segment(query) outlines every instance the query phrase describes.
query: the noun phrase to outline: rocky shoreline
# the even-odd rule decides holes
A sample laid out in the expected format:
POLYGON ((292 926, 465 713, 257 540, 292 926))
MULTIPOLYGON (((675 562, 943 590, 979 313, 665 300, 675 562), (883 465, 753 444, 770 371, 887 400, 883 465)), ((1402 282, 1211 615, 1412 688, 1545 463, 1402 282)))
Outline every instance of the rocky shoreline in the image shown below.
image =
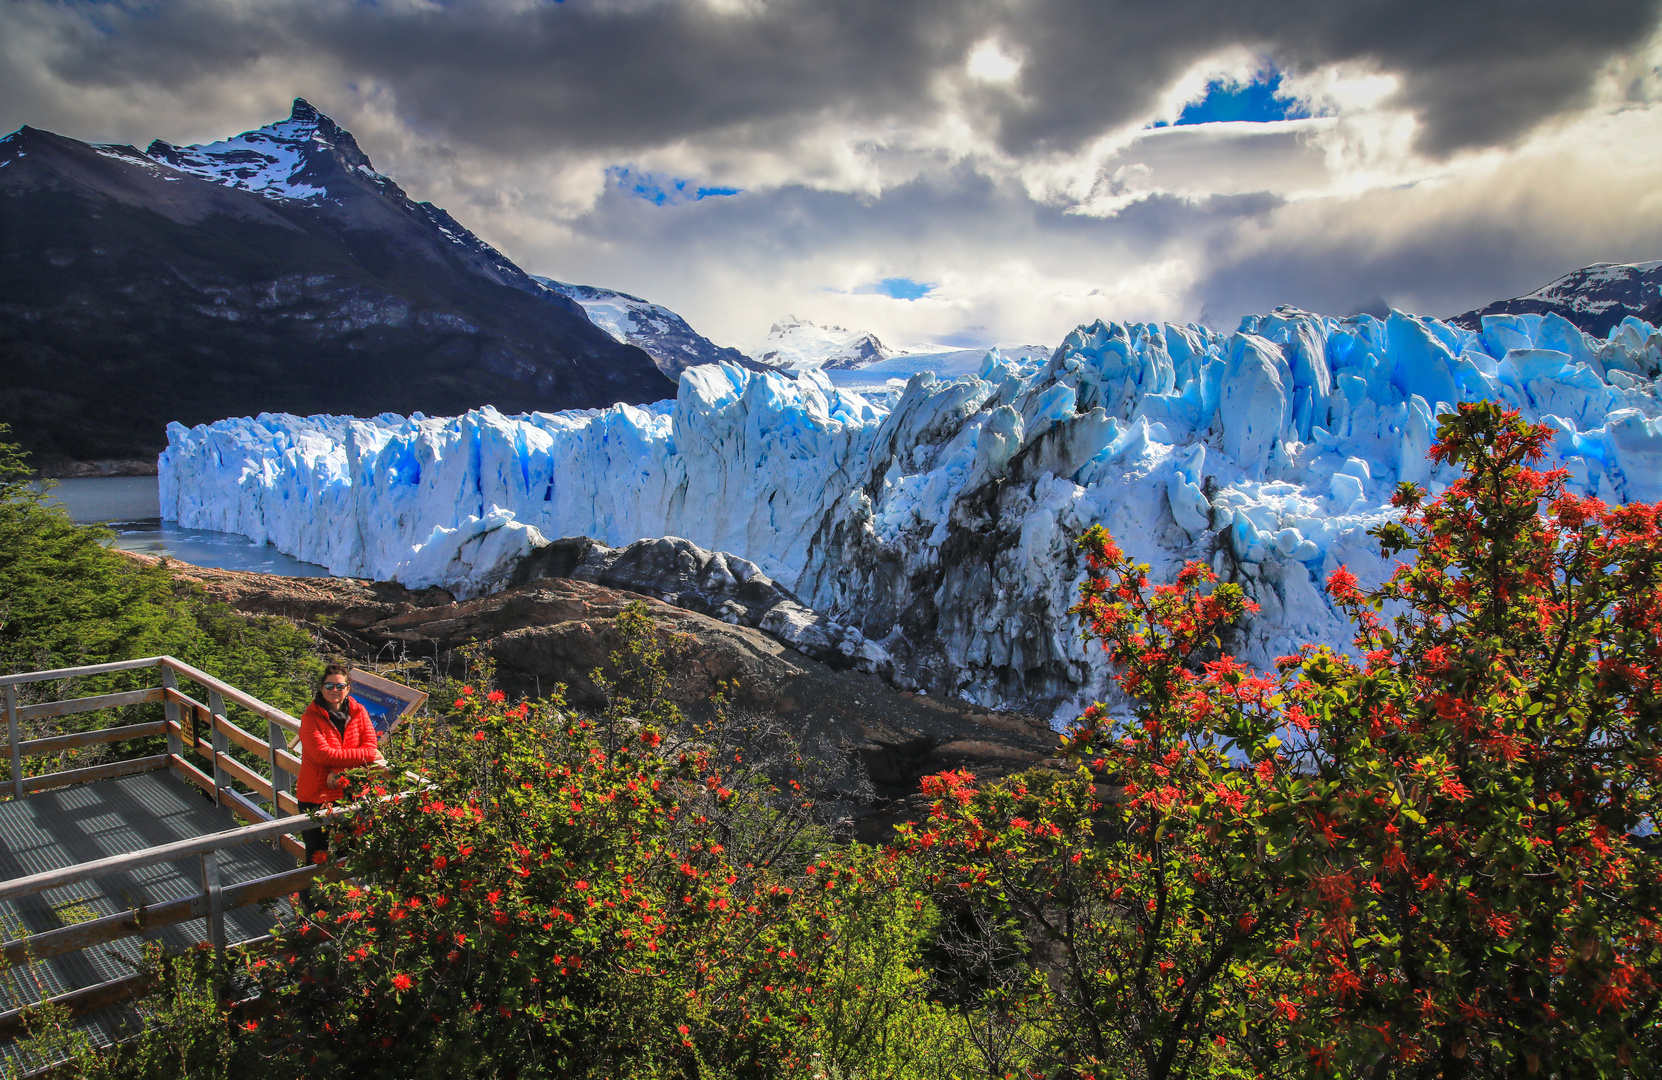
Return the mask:
POLYGON ((84 461, 49 455, 37 455, 36 479, 68 479, 158 476, 156 459, 105 459, 84 461))
MULTIPOLYGON (((927 806, 917 790, 920 778, 946 769, 967 769, 985 780, 1051 761, 1058 741, 1044 717, 991 710, 967 703, 895 690, 873 673, 823 663, 758 629, 726 622, 631 591, 563 577, 544 577, 459 603, 440 587, 413 590, 391 583, 345 578, 303 578, 206 568, 170 561, 174 575, 241 613, 291 618, 348 660, 371 664, 421 659, 440 671, 462 672, 460 646, 480 642, 496 664, 498 683, 509 694, 540 697, 563 685, 570 705, 591 708, 603 703, 592 675, 624 643, 615 619, 631 602, 644 602, 659 626, 671 656, 672 698, 691 718, 706 718, 718 683, 737 682, 729 712, 741 721, 769 721, 794 735, 809 753, 851 770, 834 812, 858 839, 884 839, 894 823, 917 817, 927 806)), ((143 562, 154 557, 126 553, 143 562)))

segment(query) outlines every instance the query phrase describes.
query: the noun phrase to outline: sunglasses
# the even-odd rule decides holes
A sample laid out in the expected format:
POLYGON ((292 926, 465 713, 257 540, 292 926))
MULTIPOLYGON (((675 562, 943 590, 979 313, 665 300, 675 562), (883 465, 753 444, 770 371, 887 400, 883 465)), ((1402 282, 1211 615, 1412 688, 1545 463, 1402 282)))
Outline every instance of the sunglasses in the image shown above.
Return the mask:
POLYGON ((347 682, 327 682, 322 684, 323 689, 328 690, 338 690, 347 689, 351 684, 347 682))

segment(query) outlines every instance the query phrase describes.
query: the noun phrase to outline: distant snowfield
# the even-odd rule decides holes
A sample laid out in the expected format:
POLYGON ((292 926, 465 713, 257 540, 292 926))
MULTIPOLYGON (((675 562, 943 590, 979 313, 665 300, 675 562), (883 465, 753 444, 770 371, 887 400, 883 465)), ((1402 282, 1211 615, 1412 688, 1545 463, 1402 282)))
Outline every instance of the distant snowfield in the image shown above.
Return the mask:
MULTIPOLYGON (((932 350, 921 348, 856 367, 820 369, 831 384, 839 389, 862 393, 879 393, 902 389, 913 376, 927 371, 942 380, 977 375, 989 350, 985 348, 932 350)), ((1014 364, 1029 365, 1049 359, 1052 349, 1036 346, 1005 347, 997 349, 1001 356, 1014 364)))
POLYGON ((1389 571, 1367 531, 1390 518, 1389 494, 1402 479, 1440 490, 1453 476, 1426 461, 1439 414, 1459 401, 1496 400, 1558 430, 1552 453, 1571 472, 1573 489, 1614 502, 1662 500, 1662 333, 1631 317, 1597 341, 1556 315, 1485 316, 1481 333, 1406 314, 1339 320, 1281 308, 1225 334, 1197 326, 1097 323, 1072 331, 1058 350, 897 356, 854 369, 767 373, 714 364, 684 371, 676 400, 650 407, 508 417, 488 408, 454 418, 260 416, 189 428, 174 424, 159 463, 162 515, 188 526, 241 533, 338 572, 475 593, 499 586, 517 557, 551 537, 587 535, 612 545, 672 534, 752 561, 811 605, 867 636, 866 664, 900 684, 1001 704, 1068 708, 1102 689, 1107 671, 1068 613, 1083 577, 1076 537, 1099 521, 1161 580, 1190 558, 1207 561, 1263 605, 1231 646, 1260 668, 1307 640, 1345 646, 1351 631, 1327 602, 1320 584, 1341 563, 1373 581, 1389 571))

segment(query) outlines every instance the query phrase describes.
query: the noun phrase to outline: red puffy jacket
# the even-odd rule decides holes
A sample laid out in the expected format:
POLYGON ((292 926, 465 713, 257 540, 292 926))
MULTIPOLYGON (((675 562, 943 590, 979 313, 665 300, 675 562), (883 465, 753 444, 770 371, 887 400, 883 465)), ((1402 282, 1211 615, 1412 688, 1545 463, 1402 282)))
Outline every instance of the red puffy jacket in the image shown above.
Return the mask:
POLYGON ((348 695, 343 701, 350 717, 343 736, 320 705, 314 700, 303 713, 301 719, 301 767, 296 794, 298 801, 323 804, 332 803, 341 797, 342 789, 327 787, 326 777, 329 772, 369 765, 379 756, 375 730, 365 709, 348 695))

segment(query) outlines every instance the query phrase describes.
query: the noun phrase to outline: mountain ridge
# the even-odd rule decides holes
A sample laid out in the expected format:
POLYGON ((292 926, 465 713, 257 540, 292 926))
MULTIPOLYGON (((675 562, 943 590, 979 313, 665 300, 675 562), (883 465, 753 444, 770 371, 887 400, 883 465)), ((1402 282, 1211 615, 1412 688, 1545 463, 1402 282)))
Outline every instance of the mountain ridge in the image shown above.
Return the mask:
POLYGON ((93 145, 26 126, 0 140, 0 349, 9 374, 0 391, 0 418, 46 473, 96 459, 151 458, 165 446, 168 421, 192 424, 260 412, 457 413, 489 403, 510 412, 643 403, 672 396, 676 387, 643 351, 611 339, 572 301, 548 290, 438 207, 412 201, 394 181, 378 173, 351 136, 300 98, 287 119, 218 143, 187 147, 152 142, 152 155, 124 145, 93 145))
POLYGON ((590 320, 617 340, 639 347, 651 355, 662 373, 675 380, 686 368, 713 363, 730 363, 756 370, 770 370, 771 366, 752 359, 737 349, 717 345, 693 329, 682 316, 663 306, 633 295, 602 287, 569 283, 534 274, 533 279, 549 290, 576 303, 590 320))
POLYGON ((1472 329, 1480 329, 1483 315, 1557 313, 1585 332, 1601 338, 1630 314, 1654 325, 1662 320, 1662 260, 1636 263, 1593 263, 1572 271, 1535 290, 1518 297, 1496 301, 1453 317, 1449 320, 1472 329))

